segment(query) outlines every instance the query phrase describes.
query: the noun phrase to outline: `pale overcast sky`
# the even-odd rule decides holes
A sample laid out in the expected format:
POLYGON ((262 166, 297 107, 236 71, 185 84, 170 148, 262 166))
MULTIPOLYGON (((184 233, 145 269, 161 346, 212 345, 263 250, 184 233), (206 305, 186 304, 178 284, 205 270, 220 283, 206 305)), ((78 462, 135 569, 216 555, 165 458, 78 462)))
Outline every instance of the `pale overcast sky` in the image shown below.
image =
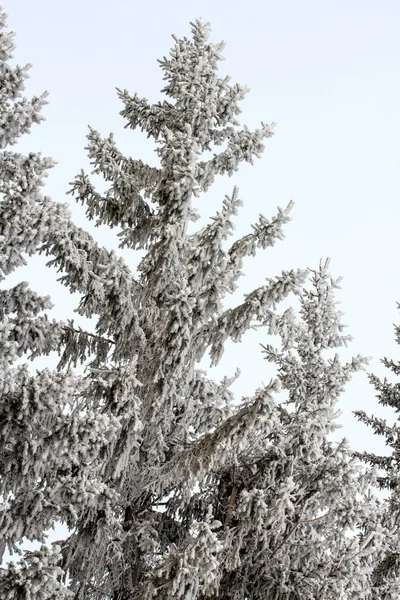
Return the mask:
MULTIPOLYGON (((358 354, 372 356, 371 371, 391 377, 378 360, 386 355, 398 361, 400 350, 394 341, 393 323, 400 322, 395 302, 400 301, 400 279, 398 271, 400 206, 399 197, 400 84, 400 3, 396 0, 302 0, 193 1, 79 0, 3 0, 10 28, 17 33, 14 57, 19 64, 33 63, 27 93, 51 92, 45 112, 46 120, 18 145, 24 152, 40 151, 60 162, 50 173, 44 192, 58 201, 70 201, 76 221, 85 226, 84 212, 67 193, 68 184, 81 169, 89 170, 85 150, 88 124, 105 136, 113 132, 119 148, 129 156, 157 164, 153 144, 142 134, 125 130, 115 86, 155 101, 161 99, 162 73, 156 60, 167 54, 173 42, 170 34, 190 35, 189 22, 199 17, 212 23, 212 42, 226 41, 221 71, 249 87, 240 122, 256 128, 261 122, 278 122, 273 139, 269 140, 263 157, 252 167, 246 164, 232 178, 220 177, 207 196, 198 200, 203 221, 220 208, 225 193, 237 185, 245 204, 236 220, 236 236, 246 235, 260 212, 269 217, 293 198, 292 222, 286 227, 286 240, 245 262, 245 274, 234 298, 229 298, 229 306, 285 268, 316 268, 320 258, 332 257, 331 269, 333 276, 343 276, 342 289, 338 294, 353 341, 343 356, 358 354)), ((243 374, 234 388, 238 395, 251 394, 258 385, 269 380, 272 372, 260 352, 259 342, 268 341, 265 333, 250 332, 241 345, 229 344, 215 377, 233 373, 239 365, 243 374)), ((379 409, 365 374, 357 374, 341 399, 343 434, 355 448, 381 451, 385 448, 371 431, 356 421, 350 411, 360 408, 391 418, 391 413, 379 409)), ((73 316, 68 295, 56 281, 56 274, 43 266, 45 261, 36 258, 6 281, 7 286, 25 278, 41 293, 50 293, 56 305, 53 315, 64 319, 73 316)), ((116 236, 106 228, 96 229, 87 225, 103 245, 116 247, 116 236)), ((131 252, 122 253, 133 266, 137 261, 131 252)))

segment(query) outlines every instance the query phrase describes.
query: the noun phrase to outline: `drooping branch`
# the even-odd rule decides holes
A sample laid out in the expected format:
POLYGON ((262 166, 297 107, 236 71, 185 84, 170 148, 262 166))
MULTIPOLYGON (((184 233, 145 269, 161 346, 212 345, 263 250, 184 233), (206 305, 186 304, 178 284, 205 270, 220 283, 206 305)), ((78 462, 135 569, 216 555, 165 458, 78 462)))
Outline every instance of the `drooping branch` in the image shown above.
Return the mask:
POLYGON ((59 345, 59 349, 62 353, 60 360, 57 366, 58 369, 62 369, 68 365, 76 366, 78 362, 83 363, 90 357, 94 355, 95 359, 91 363, 91 367, 96 368, 102 363, 106 361, 109 356, 110 348, 115 347, 115 341, 109 338, 94 334, 75 327, 73 321, 70 321, 68 325, 64 325, 62 334, 59 345))
POLYGON ((326 513, 318 517, 309 519, 301 519, 297 522, 289 533, 283 540, 273 551, 269 558, 270 560, 279 550, 279 549, 283 547, 296 530, 301 524, 311 523, 319 521, 325 518, 329 515, 330 511, 329 509, 326 513))
POLYGON ((68 221, 61 231, 53 231, 40 248, 40 252, 55 256, 47 265, 56 267, 65 273, 59 280, 73 292, 80 292, 84 294, 76 311, 83 316, 91 317, 95 314, 100 316, 97 326, 97 333, 102 336, 112 334, 116 345, 123 353, 123 349, 128 344, 135 343, 139 345, 144 342, 144 334, 139 323, 138 311, 140 304, 143 288, 133 277, 131 271, 122 258, 118 258, 114 251, 108 251, 100 247, 87 232, 68 221))
POLYGON ((266 435, 269 431, 281 429, 272 394, 279 391, 279 382, 272 379, 269 384, 257 390, 254 398, 247 402, 233 415, 229 417, 213 431, 188 444, 186 448, 175 454, 173 458, 155 472, 156 476, 149 484, 149 488, 157 494, 165 492, 172 481, 176 484, 190 487, 191 483, 198 480, 213 468, 219 468, 227 462, 234 460, 231 455, 237 455, 245 448, 249 438, 249 434, 259 429, 266 435), (159 489, 162 480, 163 492, 159 489))

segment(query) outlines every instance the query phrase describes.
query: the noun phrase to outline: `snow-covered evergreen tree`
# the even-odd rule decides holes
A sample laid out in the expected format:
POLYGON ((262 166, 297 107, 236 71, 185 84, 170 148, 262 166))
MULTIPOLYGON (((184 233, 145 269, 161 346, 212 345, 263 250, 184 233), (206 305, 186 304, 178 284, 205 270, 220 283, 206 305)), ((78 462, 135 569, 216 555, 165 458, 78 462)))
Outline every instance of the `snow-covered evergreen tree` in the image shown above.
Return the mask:
MULTIPOLYGON (((373 578, 373 591, 375 600, 394 600, 400 597, 400 535, 399 531, 400 507, 400 426, 398 417, 394 425, 389 425, 385 419, 367 415, 362 409, 354 412, 360 421, 373 428, 374 433, 385 438, 385 442, 391 451, 388 455, 378 456, 370 452, 354 453, 357 457, 361 458, 367 463, 381 470, 382 475, 376 479, 379 489, 389 491, 389 496, 385 503, 385 508, 381 516, 381 523, 386 529, 385 543, 386 551, 381 561, 376 565, 373 578)), ((374 374, 369 374, 369 379, 376 392, 376 396, 380 405, 386 407, 391 407, 397 415, 400 410, 400 383, 391 383, 386 377, 382 380, 374 374)), ((381 362, 396 376, 400 375, 400 364, 385 357, 381 362)), ((400 327, 395 325, 395 341, 400 344, 400 327)))
MULTIPOLYGON (((71 193, 87 207, 87 216, 100 224, 120 227, 121 247, 147 251, 139 265, 137 278, 117 254, 100 247, 88 233, 73 224, 65 207, 40 195, 41 178, 52 163, 36 155, 25 157, 5 151, 1 154, 1 236, 3 277, 24 262, 24 254, 46 253, 70 291, 82 294, 77 313, 98 319, 94 334, 39 314, 52 306, 23 283, 11 290, 1 290, 0 529, 4 542, 12 551, 24 537, 44 541, 44 532, 56 521, 67 523, 72 533, 66 541, 26 556, 0 573, 1 597, 90 600, 177 599, 266 599, 367 598, 368 580, 377 537, 364 535, 363 524, 376 513, 375 500, 369 496, 370 475, 361 474, 344 441, 336 447, 327 437, 335 426, 337 397, 353 372, 363 365, 360 356, 343 366, 337 358, 324 358, 324 351, 344 343, 326 264, 314 273, 311 290, 302 288, 308 274, 300 269, 282 273, 248 294, 236 308, 224 309, 223 298, 236 289, 243 258, 275 244, 289 218, 290 204, 269 220, 262 215, 252 231, 225 251, 222 244, 233 228, 232 219, 241 204, 236 186, 208 225, 191 235, 187 231, 189 221, 197 219, 196 201, 220 173, 232 175, 242 162, 260 156, 274 126, 262 124, 259 130, 240 129, 236 117, 247 89, 217 75, 223 45, 208 42, 209 26, 198 20, 192 23, 192 39, 177 39, 169 57, 162 60, 167 100, 151 105, 146 100, 119 90, 129 128, 142 130, 158 144, 159 169, 121 155, 111 134, 106 140, 91 128, 88 150, 95 169, 111 186, 100 195, 84 172, 75 178, 71 193), (282 349, 266 346, 267 358, 278 364, 277 378, 237 404, 229 387, 239 372, 216 383, 197 365, 208 351, 215 366, 220 359, 227 339, 239 342, 246 331, 257 324, 280 336, 282 349), (15 366, 17 357, 46 355, 55 349, 61 354, 58 371, 47 369, 32 376, 26 365, 15 366), (290 309, 279 316, 275 306, 293 292, 300 296, 300 319, 290 309), (287 408, 279 398, 281 386, 290 394, 287 408), (86 364, 86 375, 73 374, 78 362, 86 364), (220 146, 221 150, 206 160, 203 154, 220 146)), ((3 149, 39 118, 43 99, 19 100, 27 70, 8 66, 12 44, 10 34, 2 32, 0 86, 3 149)))
MULTIPOLYGON (((24 281, 10 289, 3 287, 0 291, 0 551, 1 558, 7 546, 11 552, 18 551, 17 544, 24 538, 44 542, 46 531, 57 521, 63 521, 72 526, 83 511, 87 511, 93 497, 97 508, 108 503, 112 492, 99 476, 96 460, 121 428, 121 421, 109 414, 101 414, 82 404, 88 383, 68 370, 56 372, 46 369, 33 375, 27 364, 18 364, 20 358, 27 355, 34 358, 65 347, 65 340, 71 334, 68 326, 49 319, 44 311, 52 307, 49 297, 41 297, 24 281)), ((23 68, 10 66, 13 48, 13 35, 5 30, 6 14, 0 13, 0 240, 0 277, 2 281, 17 268, 26 263, 25 257, 42 249, 56 231, 67 243, 79 237, 73 248, 78 254, 87 243, 96 254, 94 241, 71 223, 66 206, 54 203, 51 199, 39 193, 47 170, 54 165, 53 161, 33 152, 26 156, 9 149, 32 125, 42 120, 40 112, 46 101, 46 94, 30 100, 21 97, 30 64, 23 68)), ((13 580, 19 593, 32 570, 27 564, 36 564, 37 556, 25 562, 21 574, 15 577, 15 568, 1 576, 0 597, 11 597, 13 580)), ((54 561, 54 553, 44 550, 43 560, 49 570, 54 561)), ((45 586, 50 598, 55 597, 48 582, 45 586)), ((23 591, 30 598, 28 582, 23 591)), ((110 255, 105 250, 97 249, 98 254, 110 255)), ((32 597, 39 597, 35 590, 32 597)))

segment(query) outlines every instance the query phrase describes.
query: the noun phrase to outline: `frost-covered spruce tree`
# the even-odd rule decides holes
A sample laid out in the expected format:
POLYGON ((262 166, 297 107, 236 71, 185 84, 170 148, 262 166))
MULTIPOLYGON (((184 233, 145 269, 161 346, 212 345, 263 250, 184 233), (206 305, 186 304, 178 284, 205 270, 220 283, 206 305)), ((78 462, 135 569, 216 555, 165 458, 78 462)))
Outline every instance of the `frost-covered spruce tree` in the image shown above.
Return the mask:
MULTIPOLYGON (((383 436, 391 452, 385 456, 378 456, 370 452, 354 453, 357 457, 361 458, 367 463, 381 470, 381 476, 377 478, 377 483, 380 489, 389 492, 389 496, 385 503, 385 508, 381 516, 381 526, 385 526, 386 536, 386 553, 374 570, 373 583, 373 599, 394 600, 400 597, 400 536, 399 532, 400 510, 400 428, 399 418, 391 427, 384 419, 368 415, 360 409, 354 413, 360 421, 373 428, 375 434, 383 436)), ((400 383, 391 383, 385 376, 383 380, 373 374, 369 374, 369 379, 376 392, 376 396, 381 406, 390 407, 398 414, 400 410, 400 383)), ((400 364, 385 357, 381 362, 396 376, 400 375, 400 364)), ((395 325, 395 341, 400 344, 400 327, 395 325)))
MULTIPOLYGON (((159 168, 122 156, 113 141, 90 129, 88 151, 96 172, 111 184, 107 192, 99 194, 84 171, 74 181, 71 192, 86 206, 89 219, 120 229, 121 247, 147 251, 135 276, 117 254, 101 248, 88 233, 72 224, 65 207, 39 195, 39 177, 22 177, 16 167, 4 184, 1 227, 8 272, 23 262, 23 253, 47 253, 69 291, 82 294, 77 313, 98 319, 95 334, 76 328, 72 322, 58 323, 38 314, 50 307, 50 301, 39 297, 25 285, 2 294, 2 395, 0 475, 2 488, 1 533, 11 550, 25 537, 44 541, 44 532, 56 521, 66 522, 72 534, 65 541, 31 554, 1 572, 0 587, 3 597, 67 598, 97 600, 239 598, 289 600, 296 598, 362 598, 374 539, 363 538, 362 525, 375 503, 367 498, 368 478, 360 475, 343 442, 337 449, 326 440, 334 424, 334 403, 344 383, 363 362, 359 358, 346 365, 322 358, 324 348, 340 345, 339 322, 332 306, 332 285, 323 267, 315 276, 313 292, 300 292, 307 274, 300 270, 285 272, 248 294, 235 309, 224 309, 223 298, 235 290, 244 257, 275 244, 289 218, 290 205, 269 220, 262 216, 251 232, 224 251, 222 244, 233 228, 232 219, 241 204, 236 187, 207 226, 189 236, 188 221, 197 219, 196 201, 220 173, 232 175, 243 161, 250 162, 263 151, 263 140, 272 135, 272 126, 263 124, 259 130, 240 129, 237 117, 246 89, 217 76, 223 45, 208 42, 209 26, 198 20, 192 24, 192 39, 177 39, 169 57, 162 60, 167 100, 150 105, 147 100, 119 91, 128 128, 139 128, 158 144, 159 168), (239 373, 215 383, 197 364, 208 351, 215 366, 228 339, 238 340, 256 323, 281 336, 284 348, 279 352, 267 347, 268 359, 278 362, 278 377, 237 404, 229 387, 239 373), (61 354, 58 369, 31 375, 26 366, 15 367, 16 358, 30 352, 33 357, 56 350, 61 354), (289 311, 279 318, 275 306, 291 293, 301 294, 302 311, 300 324, 289 311), (289 408, 277 400, 280 385, 289 391, 289 408), (362 528, 350 541, 342 528, 362 528), (85 376, 73 375, 78 362, 86 366, 85 376), (214 151, 213 158, 204 158, 205 151, 214 151), (19 181, 30 182, 29 191, 19 181)), ((3 33, 2 81, 14 81, 18 72, 8 67, 10 36, 3 33)), ((15 136, 20 132, 8 114, 15 92, 0 105, 15 136)), ((20 71, 17 92, 22 90, 25 73, 20 71)))
MULTIPOLYGON (((65 347, 64 339, 70 335, 69 327, 48 318, 45 311, 52 307, 49 297, 41 297, 25 282, 7 289, 7 276, 26 262, 25 257, 39 251, 57 231, 71 246, 71 252, 82 253, 88 243, 93 255, 104 256, 103 270, 110 254, 96 246, 89 236, 72 224, 65 206, 57 204, 39 192, 47 170, 54 165, 53 161, 36 153, 25 156, 10 149, 31 126, 43 119, 40 112, 46 102, 46 94, 27 100, 22 94, 30 65, 24 67, 12 66, 13 34, 6 31, 6 15, 0 10, 0 277, 2 284, 0 291, 0 554, 2 558, 6 547, 12 552, 18 551, 17 544, 25 538, 44 542, 46 531, 57 521, 63 521, 72 526, 94 498, 96 509, 108 503, 112 492, 99 475, 95 460, 122 427, 121 419, 94 411, 83 399, 88 383, 68 370, 53 371, 45 369, 33 375, 27 364, 18 364, 23 356, 34 358, 65 347)), ((0 598, 63 598, 59 548, 44 549, 25 559, 18 570, 14 565, 0 572, 0 598)), ((75 261, 75 272, 78 277, 79 262, 75 261)))

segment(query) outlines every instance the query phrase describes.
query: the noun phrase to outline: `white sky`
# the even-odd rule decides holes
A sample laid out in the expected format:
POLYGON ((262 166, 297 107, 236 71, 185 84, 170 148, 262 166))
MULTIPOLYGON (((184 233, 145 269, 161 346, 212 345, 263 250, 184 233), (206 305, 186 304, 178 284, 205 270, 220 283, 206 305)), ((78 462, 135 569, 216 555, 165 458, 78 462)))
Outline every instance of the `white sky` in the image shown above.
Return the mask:
MULTIPOLYGON (((251 89, 242 106, 241 123, 257 128, 261 121, 278 123, 263 157, 252 166, 246 164, 232 178, 220 177, 207 196, 197 201, 204 219, 220 208, 225 193, 238 185, 245 204, 236 220, 237 236, 246 235, 260 212, 269 218, 292 198, 296 202, 284 242, 247 260, 239 289, 229 306, 285 268, 316 268, 320 258, 332 257, 331 274, 344 277, 338 298, 354 341, 344 356, 360 354, 373 357, 371 371, 391 377, 378 360, 384 356, 399 359, 392 323, 400 322, 396 301, 400 301, 400 278, 398 274, 399 181, 400 93, 400 3, 396 0, 343 0, 217 1, 163 0, 140 2, 133 0, 70 0, 64 3, 51 0, 3 0, 10 29, 17 33, 14 57, 19 64, 33 63, 26 93, 50 92, 45 121, 18 145, 24 152, 40 151, 60 162, 51 172, 44 191, 58 201, 70 201, 76 222, 85 226, 84 212, 65 191, 81 168, 89 171, 85 150, 88 123, 104 136, 113 131, 118 147, 128 155, 156 164, 155 146, 140 133, 125 130, 115 86, 155 101, 161 99, 162 73, 156 60, 167 54, 173 43, 171 34, 190 35, 189 22, 200 16, 212 24, 212 42, 227 41, 221 71, 251 89)), ((381 452, 385 447, 370 430, 357 422, 350 411, 360 408, 392 419, 390 411, 379 408, 365 374, 357 374, 339 403, 343 410, 341 435, 348 437, 353 447, 381 452)), ((238 365, 243 372, 234 389, 239 394, 251 394, 258 385, 269 380, 272 372, 262 357, 258 343, 268 341, 265 334, 251 332, 240 345, 229 344, 215 375, 232 374, 238 365)), ((68 293, 55 281, 57 274, 43 267, 45 260, 35 259, 8 279, 7 286, 27 278, 38 292, 50 294, 56 305, 54 316, 64 319, 73 316, 68 293)), ((116 236, 106 228, 94 229, 90 223, 87 227, 105 246, 116 247, 116 236)), ((122 254, 133 266, 138 261, 130 251, 122 254)))

